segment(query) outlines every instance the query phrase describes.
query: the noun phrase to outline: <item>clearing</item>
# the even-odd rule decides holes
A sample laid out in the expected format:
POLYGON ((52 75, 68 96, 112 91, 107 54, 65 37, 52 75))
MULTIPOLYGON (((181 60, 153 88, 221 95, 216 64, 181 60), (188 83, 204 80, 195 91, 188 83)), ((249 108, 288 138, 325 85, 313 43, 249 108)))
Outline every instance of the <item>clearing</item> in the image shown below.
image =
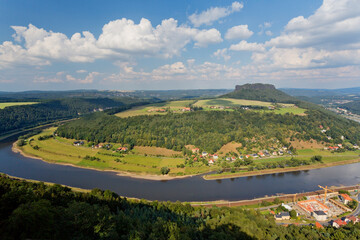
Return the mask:
POLYGON ((9 107, 23 105, 31 105, 39 103, 37 102, 2 102, 4 103, 0 103, 0 109, 4 109, 5 107, 9 107))

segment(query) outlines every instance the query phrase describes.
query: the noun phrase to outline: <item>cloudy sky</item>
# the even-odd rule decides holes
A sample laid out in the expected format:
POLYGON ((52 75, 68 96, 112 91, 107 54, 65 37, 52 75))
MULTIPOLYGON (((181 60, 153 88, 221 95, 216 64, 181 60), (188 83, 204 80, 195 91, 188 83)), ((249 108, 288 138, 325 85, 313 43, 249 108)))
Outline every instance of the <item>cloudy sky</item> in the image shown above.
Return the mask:
POLYGON ((190 89, 233 88, 235 84, 258 82, 271 83, 279 87, 314 88, 339 88, 360 86, 360 0, 249 0, 241 1, 209 0, 186 0, 176 1, 162 0, 103 1, 89 0, 85 1, 13 0, 0 0, 0 91, 90 89, 113 89, 117 90, 152 89, 190 89))

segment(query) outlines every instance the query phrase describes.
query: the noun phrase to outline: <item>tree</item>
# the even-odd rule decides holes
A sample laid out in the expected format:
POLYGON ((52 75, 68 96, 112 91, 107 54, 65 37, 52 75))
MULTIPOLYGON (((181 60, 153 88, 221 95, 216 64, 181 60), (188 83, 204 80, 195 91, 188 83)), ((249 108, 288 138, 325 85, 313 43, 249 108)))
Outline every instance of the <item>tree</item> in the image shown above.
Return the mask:
POLYGON ((161 174, 164 175, 168 174, 170 171, 171 170, 167 167, 162 167, 161 170, 161 174))
POLYGON ((294 219, 298 218, 297 217, 297 214, 295 210, 291 210, 289 213, 291 218, 294 219))

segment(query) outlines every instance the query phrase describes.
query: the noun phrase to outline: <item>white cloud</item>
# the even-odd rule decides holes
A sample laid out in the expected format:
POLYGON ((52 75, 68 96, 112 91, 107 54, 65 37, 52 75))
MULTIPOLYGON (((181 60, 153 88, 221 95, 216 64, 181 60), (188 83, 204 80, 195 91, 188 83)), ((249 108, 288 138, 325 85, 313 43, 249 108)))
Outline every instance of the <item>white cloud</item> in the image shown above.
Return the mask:
POLYGON ((264 51, 265 49, 263 45, 264 44, 256 43, 250 43, 244 40, 243 40, 237 44, 235 44, 231 45, 229 49, 235 51, 264 51))
POLYGON ((235 26, 229 29, 228 30, 225 36, 226 39, 246 39, 252 36, 253 34, 253 32, 248 29, 248 25, 237 25, 239 26, 235 26))
POLYGON ((283 48, 300 47, 300 48, 313 47, 330 50, 335 49, 347 49, 360 46, 360 1, 356 0, 344 0, 340 1, 336 0, 324 0, 320 8, 312 15, 307 18, 300 16, 294 18, 289 21, 285 28, 285 31, 279 36, 272 39, 265 44, 268 46, 274 46, 283 48))
POLYGON ((264 23, 259 25, 260 31, 259 30, 258 34, 261 35, 265 32, 265 33, 267 36, 271 36, 272 35, 271 31, 267 30, 265 30, 269 28, 273 25, 272 24, 271 22, 264 22, 264 23))
POLYGON ((98 39, 95 38, 93 34, 87 31, 80 33, 75 33, 69 39, 65 34, 48 31, 37 27, 31 24, 27 27, 17 26, 12 26, 15 32, 13 37, 17 45, 9 41, 0 44, 0 68, 6 68, 15 65, 50 65, 52 61, 89 62, 93 62, 98 59, 114 59, 115 61, 119 59, 126 60, 144 56, 170 58, 181 53, 189 43, 193 42, 195 47, 205 47, 210 44, 218 43, 222 41, 221 34, 217 29, 201 30, 185 26, 179 26, 177 21, 171 18, 164 20, 154 28, 150 21, 143 18, 137 25, 131 20, 123 18, 118 20, 112 21, 104 25, 103 30, 98 39))
POLYGON ((198 14, 195 13, 189 16, 189 19, 194 26, 198 27, 204 24, 206 25, 210 25, 214 22, 235 12, 236 12, 240 11, 243 7, 243 3, 241 3, 236 1, 234 2, 233 2, 231 6, 225 7, 212 7, 198 14))
POLYGON ((214 56, 218 58, 222 58, 226 61, 230 60, 231 56, 228 55, 227 50, 226 48, 222 49, 219 49, 213 53, 213 57, 214 56))
POLYGON ((194 37, 194 38, 196 41, 195 46, 201 47, 205 47, 210 44, 214 44, 222 42, 222 40, 221 35, 219 31, 213 28, 212 29, 206 30, 202 30, 198 32, 197 33, 194 37))
POLYGON ((66 80, 69 81, 77 83, 86 84, 93 83, 96 76, 97 76, 101 73, 95 72, 90 72, 86 77, 82 79, 83 78, 76 78, 71 75, 66 75, 66 80))
POLYGON ((87 73, 87 71, 82 69, 78 70, 77 69, 76 73, 87 73))

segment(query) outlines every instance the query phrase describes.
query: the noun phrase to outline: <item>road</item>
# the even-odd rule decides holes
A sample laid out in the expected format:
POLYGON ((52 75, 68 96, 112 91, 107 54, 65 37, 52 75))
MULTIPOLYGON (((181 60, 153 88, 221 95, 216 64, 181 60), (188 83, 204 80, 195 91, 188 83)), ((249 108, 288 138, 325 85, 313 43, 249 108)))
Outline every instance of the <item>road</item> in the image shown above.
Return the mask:
MULTIPOLYGON (((360 215, 360 208, 359 203, 356 209, 351 215, 356 216, 360 215)), ((360 202, 360 194, 358 194, 358 202, 360 202)))

